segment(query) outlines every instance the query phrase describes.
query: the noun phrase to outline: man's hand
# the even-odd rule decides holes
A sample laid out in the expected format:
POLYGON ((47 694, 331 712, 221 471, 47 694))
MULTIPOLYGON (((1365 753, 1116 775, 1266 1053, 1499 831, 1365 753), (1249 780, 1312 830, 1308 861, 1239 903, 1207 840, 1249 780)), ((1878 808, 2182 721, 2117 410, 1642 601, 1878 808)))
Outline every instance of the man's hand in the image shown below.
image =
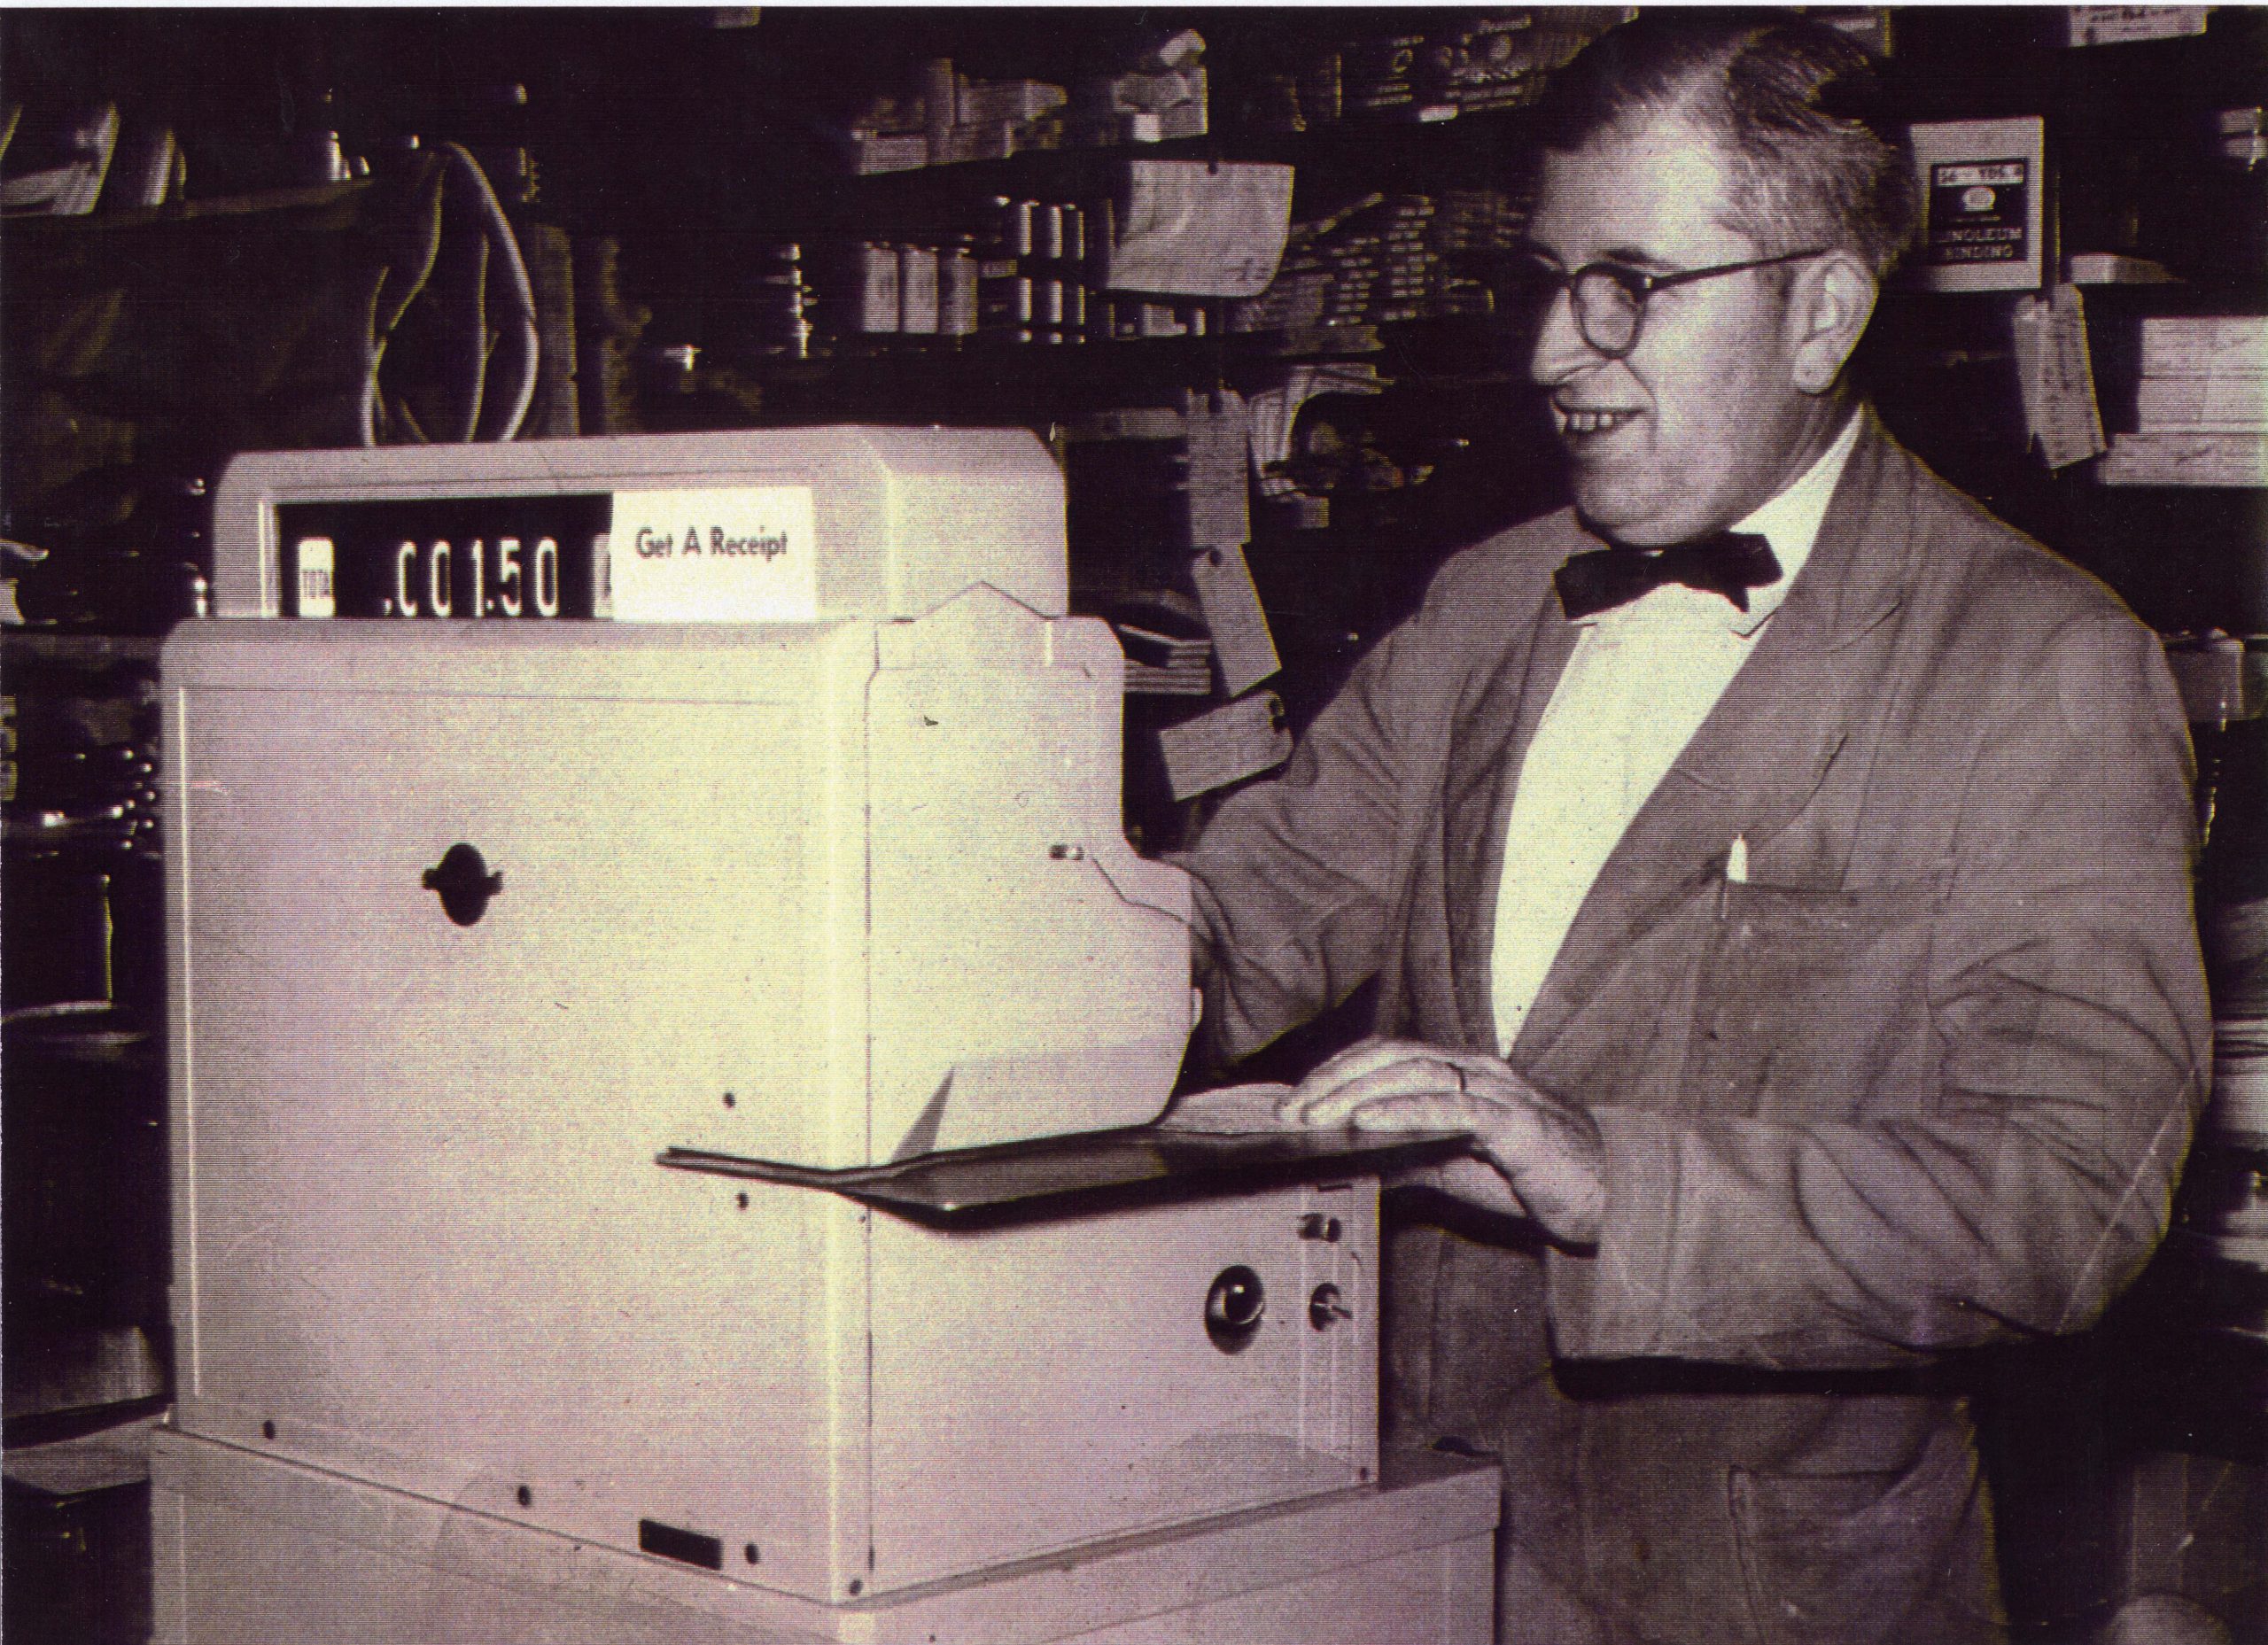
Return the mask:
POLYGON ((1450 1162, 1439 1184, 1447 1191, 1495 1212, 1529 1216, 1557 1239, 1577 1245, 1596 1243, 1604 1213, 1603 1145, 1596 1125, 1587 1110, 1537 1091, 1497 1059, 1411 1042, 1372 1040, 1348 1049, 1322 1064, 1278 1105, 1283 1117, 1318 1128, 1346 1126, 1375 1130, 1471 1130, 1477 1158, 1450 1162))

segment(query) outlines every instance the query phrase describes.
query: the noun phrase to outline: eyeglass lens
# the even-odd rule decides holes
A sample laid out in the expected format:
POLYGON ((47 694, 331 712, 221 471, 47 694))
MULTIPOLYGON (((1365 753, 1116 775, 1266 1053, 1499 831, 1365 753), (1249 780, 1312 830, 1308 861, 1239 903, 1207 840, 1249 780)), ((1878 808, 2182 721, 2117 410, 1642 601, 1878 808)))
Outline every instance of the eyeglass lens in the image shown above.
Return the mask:
POLYGON ((1632 346, 1642 319, 1645 299, 1604 269, 1592 268, 1584 270, 1573 283, 1573 304, 1578 330, 1593 347, 1611 354, 1621 353, 1632 346))
POLYGON ((1644 298, 1629 288, 1609 269, 1595 265, 1579 271, 1572 279, 1542 260, 1523 260, 1515 266, 1507 304, 1509 316, 1523 338, 1532 339, 1547 318, 1551 306, 1563 288, 1572 291, 1573 315, 1578 330, 1590 346, 1611 356, 1628 351, 1635 340, 1644 308, 1644 298))

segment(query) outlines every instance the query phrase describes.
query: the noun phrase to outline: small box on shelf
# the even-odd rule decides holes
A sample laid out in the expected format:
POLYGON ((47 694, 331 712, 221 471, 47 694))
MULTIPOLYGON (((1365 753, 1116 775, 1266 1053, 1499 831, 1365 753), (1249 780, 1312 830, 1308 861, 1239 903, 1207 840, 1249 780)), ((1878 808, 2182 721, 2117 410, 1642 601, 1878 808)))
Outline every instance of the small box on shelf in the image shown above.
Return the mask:
POLYGON ((2268 432, 2202 431, 2141 432, 2116 434, 2097 473, 2105 485, 2232 487, 2268 487, 2268 432))
POLYGON ((2268 314, 2149 315, 2140 322, 2140 375, 2136 394, 2136 431, 2117 435, 2097 475, 2110 485, 2243 487, 2268 485, 2268 314))

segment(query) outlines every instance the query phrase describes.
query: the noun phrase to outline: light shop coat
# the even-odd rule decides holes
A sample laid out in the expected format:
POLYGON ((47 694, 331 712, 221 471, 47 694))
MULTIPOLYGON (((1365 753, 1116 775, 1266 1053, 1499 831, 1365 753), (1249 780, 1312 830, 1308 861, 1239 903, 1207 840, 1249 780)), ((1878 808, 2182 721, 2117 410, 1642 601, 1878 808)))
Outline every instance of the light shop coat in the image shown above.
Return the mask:
MULTIPOLYGON (((1808 560, 1747 663, 1605 862, 1510 1051, 1511 1065, 1539 1087, 1590 1106, 1605 1137, 1606 1214, 1595 1253, 1548 1252, 1519 1226, 1440 1211, 1396 1232, 1386 1274, 1390 1435, 1496 1453, 1507 1469, 1500 1633, 1505 1640, 1944 1641, 1992 1637, 1988 1516, 1961 1402, 1945 1389, 1949 1350, 2089 1325, 2158 1242, 2202 1086, 2209 1020, 2192 914, 2189 744, 2157 643, 2101 586, 1984 514, 1896 445, 1869 415, 1808 560), (1746 841, 1745 882, 1726 878, 1733 841, 1746 841)), ((1566 511, 1512 530, 1451 560, 1416 617, 1378 645, 1276 780, 1231 798, 1193 850, 1209 1028, 1231 1056, 1252 1051, 1377 976, 1379 1031, 1494 1051, 1489 958, 1507 815, 1526 747, 1578 634, 1557 606, 1552 570, 1593 541, 1566 511)))

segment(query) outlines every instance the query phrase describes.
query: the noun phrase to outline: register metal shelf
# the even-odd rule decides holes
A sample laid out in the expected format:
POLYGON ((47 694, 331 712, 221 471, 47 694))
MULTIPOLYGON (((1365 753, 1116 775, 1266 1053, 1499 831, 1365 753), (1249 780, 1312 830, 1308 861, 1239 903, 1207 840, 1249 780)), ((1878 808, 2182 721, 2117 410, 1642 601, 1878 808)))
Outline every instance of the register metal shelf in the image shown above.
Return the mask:
POLYGON ((881 1166, 826 1169, 672 1146, 656 1157, 664 1168, 827 1190, 875 1208, 931 1226, 965 1228, 1058 1217, 1277 1186, 1343 1173, 1368 1176, 1445 1160, 1464 1152, 1470 1135, 1460 1131, 1390 1133, 1316 1129, 1230 1134, 1185 1131, 1152 1126, 933 1153, 881 1166))

